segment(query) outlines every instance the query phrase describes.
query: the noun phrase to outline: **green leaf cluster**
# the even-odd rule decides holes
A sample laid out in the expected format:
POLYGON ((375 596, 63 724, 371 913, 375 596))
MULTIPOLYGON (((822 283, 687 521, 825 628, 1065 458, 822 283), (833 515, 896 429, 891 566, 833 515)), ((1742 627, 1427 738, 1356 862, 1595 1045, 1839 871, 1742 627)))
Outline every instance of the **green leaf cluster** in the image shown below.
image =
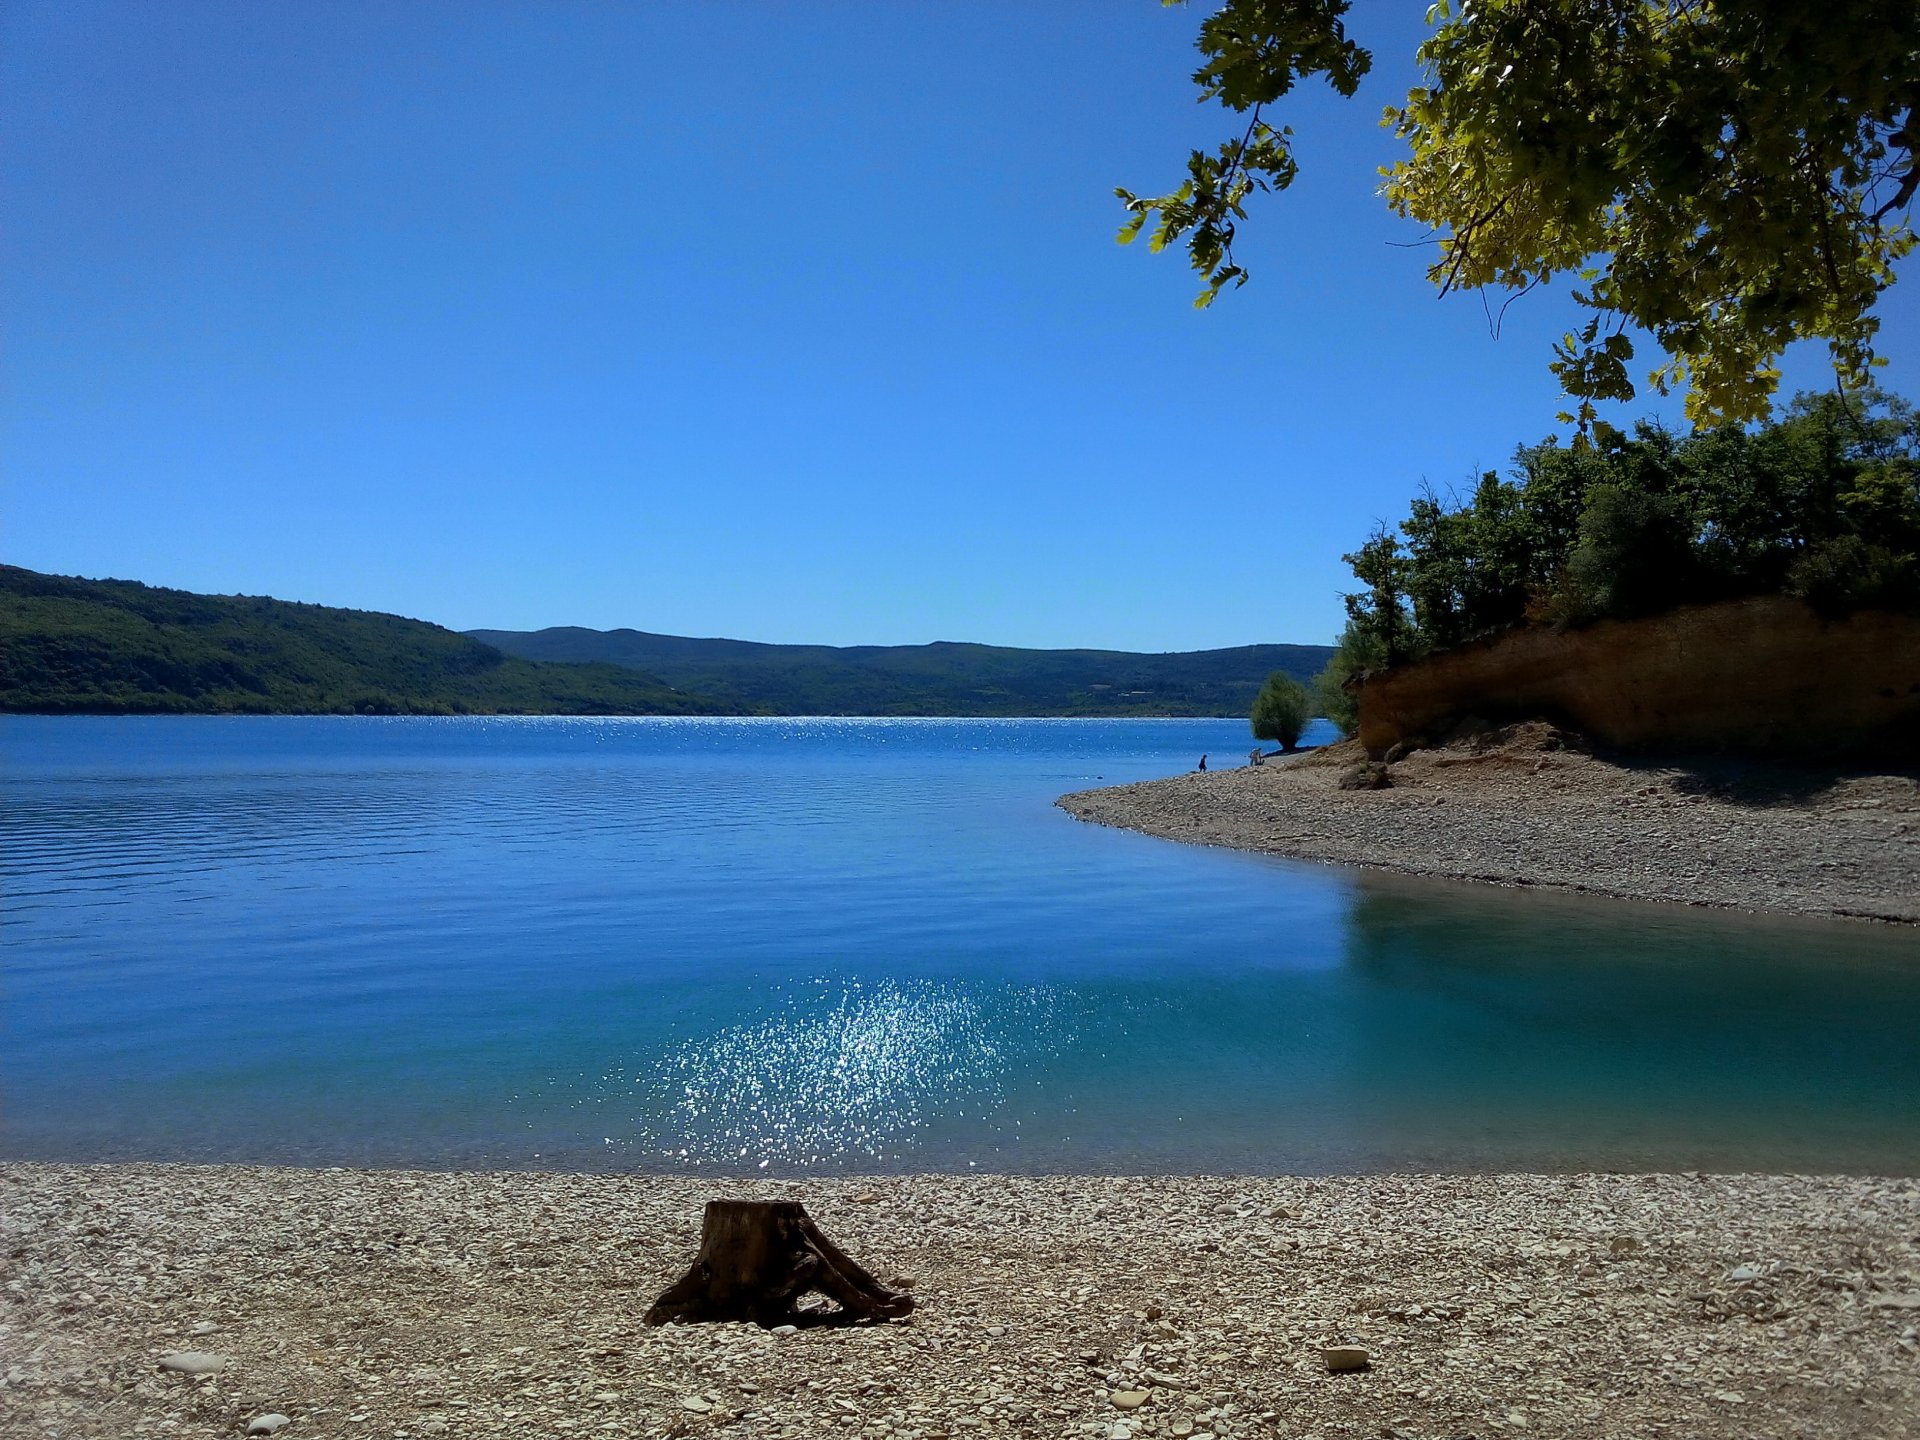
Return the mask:
MULTIPOLYGON (((1409 153, 1384 174, 1389 207, 1430 227, 1436 249, 1428 276, 1443 294, 1457 288, 1523 292, 1564 275, 1593 318, 1559 343, 1550 366, 1578 407, 1564 418, 1590 428, 1598 401, 1635 397, 1633 330, 1649 334, 1669 357, 1643 378, 1662 394, 1685 383, 1690 421, 1757 420, 1770 410, 1782 350, 1796 339, 1823 339, 1845 384, 1863 387, 1874 364, 1875 302, 1915 243, 1909 211, 1920 182, 1920 7, 1906 0, 1442 0, 1428 11, 1429 36, 1417 51, 1423 81, 1384 116, 1409 153)), ((1247 277, 1231 248, 1252 191, 1285 188, 1297 174, 1290 148, 1261 113, 1300 79, 1319 74, 1350 96, 1371 58, 1345 37, 1342 0, 1231 0, 1201 25, 1201 97, 1252 117, 1244 138, 1190 156, 1188 182, 1165 197, 1124 193, 1130 239, 1156 212, 1155 249, 1186 236, 1193 265, 1207 279, 1201 302, 1247 277)))
POLYGON ((1792 593, 1831 613, 1862 607, 1920 608, 1920 422, 1911 406, 1892 396, 1801 395, 1770 423, 1750 429, 1729 423, 1697 427, 1683 437, 1644 422, 1631 435, 1602 424, 1593 438, 1522 447, 1509 478, 1488 472, 1465 497, 1421 495, 1396 530, 1379 529, 1347 560, 1361 586, 1345 598, 1350 621, 1335 662, 1343 674, 1396 663, 1528 621, 1568 622, 1653 613, 1676 605, 1764 593, 1792 593))
POLYGON ((1244 285, 1248 273, 1232 257, 1238 223, 1246 218, 1245 203, 1254 194, 1286 189, 1298 175, 1288 128, 1274 128, 1263 120, 1263 109, 1292 90, 1296 77, 1323 75, 1341 95, 1351 96, 1371 64, 1370 57, 1344 37, 1345 0, 1241 0, 1203 21, 1198 46, 1207 60, 1192 76, 1206 100, 1214 100, 1249 117, 1242 135, 1224 142, 1212 153, 1193 151, 1186 181, 1170 194, 1145 198, 1122 187, 1115 192, 1130 215, 1118 233, 1121 244, 1132 243, 1152 216, 1159 215, 1148 244, 1155 253, 1186 236, 1191 264, 1206 281, 1195 306, 1206 309, 1227 285, 1244 285))

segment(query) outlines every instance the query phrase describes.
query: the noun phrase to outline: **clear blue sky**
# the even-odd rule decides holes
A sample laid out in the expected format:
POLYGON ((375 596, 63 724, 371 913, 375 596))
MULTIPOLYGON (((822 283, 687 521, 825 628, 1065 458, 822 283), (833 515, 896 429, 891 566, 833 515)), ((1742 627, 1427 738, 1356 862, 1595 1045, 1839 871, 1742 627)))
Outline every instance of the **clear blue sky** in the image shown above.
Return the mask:
MULTIPOLYGON (((1169 649, 1332 638, 1347 577, 1339 558, 1422 484, 1455 485, 1558 427, 1546 349, 1571 309, 1551 293, 1515 305, 1495 342, 1479 299, 1434 300, 1413 235, 1373 194, 1395 142, 1374 122, 1407 85, 1419 5, 1362 0, 1351 25, 1378 65, 1355 103, 1316 90, 1291 108, 1305 176, 1260 209, 1244 252, 1255 281, 1202 315, 1183 258, 1117 247, 1115 186, 1170 187, 1191 144, 1218 139, 1226 117, 1194 103, 1192 39, 1200 13, 1141 0, 928 0, 924 3, 553 0, 294 3, 12 0, 0 12, 0 284, 4 284, 4 558, 35 569, 388 610, 460 627, 571 624, 828 644, 973 639, 1005 644, 1169 649)), ((1913 269, 1883 305, 1888 387, 1920 396, 1920 284, 1913 269)), ((1789 387, 1829 383, 1817 351, 1791 366, 1789 387)))

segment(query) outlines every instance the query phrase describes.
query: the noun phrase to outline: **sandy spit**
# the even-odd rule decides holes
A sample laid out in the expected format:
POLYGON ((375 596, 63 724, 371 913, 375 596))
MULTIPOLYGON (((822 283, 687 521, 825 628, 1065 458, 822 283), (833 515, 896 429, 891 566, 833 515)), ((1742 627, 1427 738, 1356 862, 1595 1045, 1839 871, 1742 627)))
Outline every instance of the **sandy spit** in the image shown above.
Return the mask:
POLYGON ((904 1437, 1590 1437, 1911 1436, 1920 1407, 1920 1180, 1760 1176, 1455 1176, 1286 1179, 921 1177, 742 1183, 681 1178, 16 1163, 0 1167, 5 1280, 0 1292, 0 1431, 9 1436, 233 1436, 267 1415, 286 1416, 286 1437, 552 1436, 904 1437), (693 1257, 701 1204, 717 1194, 801 1198, 827 1232, 883 1277, 911 1277, 921 1307, 906 1323, 775 1335, 747 1326, 641 1327, 638 1315, 693 1257), (161 1357, 184 1349, 222 1356, 226 1368, 205 1378, 161 1371, 161 1357), (1366 1373, 1328 1374, 1321 1347, 1343 1341, 1370 1351, 1366 1373))
POLYGON ((1920 922, 1920 776, 1912 774, 1817 774, 1728 761, 1626 761, 1587 754, 1576 738, 1536 722, 1417 751, 1387 767, 1388 789, 1341 789, 1340 779, 1364 758, 1352 741, 1283 761, 1069 794, 1057 802, 1076 818, 1174 839, 1437 877, 1576 890, 1621 897, 1909 923, 1920 922))

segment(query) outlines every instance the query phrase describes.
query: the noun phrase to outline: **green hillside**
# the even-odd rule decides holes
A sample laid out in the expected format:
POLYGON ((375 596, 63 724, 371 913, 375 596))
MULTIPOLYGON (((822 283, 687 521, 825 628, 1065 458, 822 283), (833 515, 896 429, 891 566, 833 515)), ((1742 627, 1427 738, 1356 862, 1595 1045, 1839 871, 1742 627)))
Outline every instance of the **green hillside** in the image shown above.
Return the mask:
POLYGON ((1322 669, 1331 647, 1268 645, 1189 653, 1023 650, 971 644, 839 648, 680 638, 632 631, 459 632, 391 615, 250 597, 201 595, 125 581, 75 579, 0 565, 0 709, 13 713, 744 714, 834 715, 1245 715, 1266 674, 1278 669, 1305 679, 1322 669))
POLYGON ((0 565, 0 709, 14 713, 195 713, 592 714, 712 713, 715 707, 674 691, 653 677, 614 665, 543 664, 519 658, 439 626, 390 615, 249 597, 206 596, 123 581, 94 581, 45 575, 0 565))
POLYGON ((742 712, 812 715, 1090 716, 1105 715, 1245 716, 1266 675, 1277 669, 1308 681, 1324 667, 1333 647, 1305 645, 1257 645, 1207 651, 1157 654, 1088 650, 1027 650, 948 642, 917 646, 839 648, 676 637, 636 631, 556 628, 532 632, 479 630, 466 633, 510 653, 545 661, 599 661, 634 667, 742 712))

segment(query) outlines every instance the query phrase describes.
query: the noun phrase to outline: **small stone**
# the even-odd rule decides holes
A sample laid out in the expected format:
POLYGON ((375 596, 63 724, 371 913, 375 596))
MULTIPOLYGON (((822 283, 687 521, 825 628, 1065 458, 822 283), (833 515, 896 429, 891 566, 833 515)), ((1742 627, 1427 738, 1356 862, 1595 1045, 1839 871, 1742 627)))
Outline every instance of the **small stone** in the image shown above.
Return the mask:
POLYGON ((593 1398, 597 1403, 608 1403, 619 1399, 618 1392, 610 1390, 602 1390, 594 1393, 593 1398))
POLYGON ((1364 1371, 1370 1368, 1371 1361, 1368 1351, 1359 1346, 1342 1345, 1324 1347, 1322 1351, 1323 1362, 1329 1372, 1338 1373, 1364 1371))
POLYGON ((873 1204, 878 1202, 879 1196, 874 1192, 868 1191, 860 1194, 854 1197, 854 1202, 861 1204, 873 1204))
POLYGON ((695 1414, 708 1414, 714 1407, 710 1402, 699 1396, 692 1396, 681 1399, 680 1404, 682 1409, 695 1414))
POLYGON ((1148 1307, 1144 1313, 1144 1318, 1149 1322, 1161 1320, 1164 1313, 1161 1307, 1155 1305, 1148 1307))
POLYGON ((169 1353, 161 1357, 158 1363, 160 1369, 190 1375, 208 1375, 222 1373, 230 1362, 226 1357, 205 1352, 191 1351, 169 1353))
POLYGON ((1107 1440, 1133 1440, 1133 1428, 1123 1421, 1115 1421, 1107 1433, 1107 1440))
POLYGON ((1724 1403, 1737 1405, 1746 1403, 1744 1394, 1738 1392, 1723 1390, 1712 1392, 1712 1399, 1724 1403))
POLYGON ((1134 1410, 1146 1405, 1151 1398, 1151 1392, 1147 1390, 1118 1390, 1111 1395, 1110 1402, 1115 1408, 1123 1410, 1134 1410))
POLYGON ((1512 1428, 1521 1429, 1527 1429, 1529 1423, 1525 1413, 1516 1410, 1507 1412, 1505 1418, 1506 1424, 1512 1428))
POLYGON ((1762 1278, 1767 1272, 1766 1267, 1753 1263, 1745 1263, 1734 1268, 1728 1275, 1728 1279, 1735 1283, 1748 1283, 1762 1278))
POLYGON ((1642 1242, 1636 1237, 1624 1235, 1613 1236, 1609 1241, 1609 1250, 1612 1256, 1618 1258, 1634 1253, 1642 1248, 1642 1242))
POLYGON ((273 1435, 292 1422, 286 1415, 275 1412, 259 1415, 249 1422, 245 1434, 250 1435, 273 1435))
POLYGON ((1920 1292, 1904 1292, 1879 1295, 1868 1300, 1868 1308, 1879 1309, 1908 1310, 1920 1310, 1920 1292))
POLYGON ((1169 1433, 1177 1440, 1186 1440, 1194 1434, 1195 1427, 1192 1421, 1185 1417, 1176 1417, 1169 1426, 1169 1433))
POLYGON ((986 1327, 986 1333, 991 1336, 1003 1336, 1006 1332, 1006 1326, 999 1324, 993 1324, 986 1327))
POLYGON ((776 1335, 782 1336, 796 1334, 799 1328, 792 1324, 784 1324, 772 1328, 770 1333, 776 1335))
POLYGON ((193 1335, 204 1335, 214 1333, 220 1328, 218 1324, 210 1320, 202 1320, 195 1323, 191 1328, 193 1335))

